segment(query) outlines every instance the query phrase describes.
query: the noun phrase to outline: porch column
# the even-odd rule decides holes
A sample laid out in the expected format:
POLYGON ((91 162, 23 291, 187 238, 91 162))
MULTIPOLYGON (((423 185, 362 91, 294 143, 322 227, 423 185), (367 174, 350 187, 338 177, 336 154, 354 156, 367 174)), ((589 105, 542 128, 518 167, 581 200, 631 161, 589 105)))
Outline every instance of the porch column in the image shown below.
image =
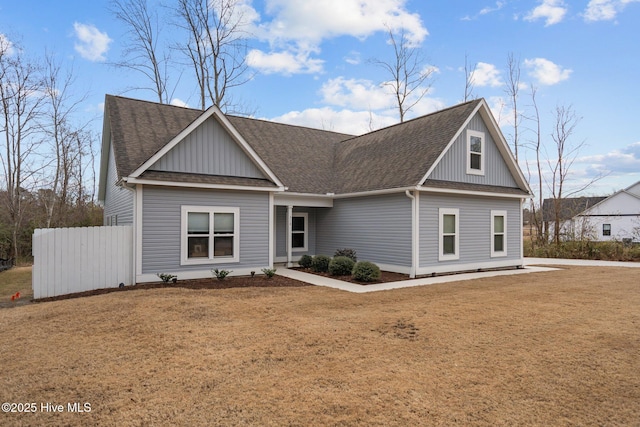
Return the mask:
POLYGON ((293 267, 292 256, 292 238, 291 240, 292 232, 292 222, 293 206, 288 204, 287 209, 287 225, 286 229, 287 255, 287 267, 293 267))

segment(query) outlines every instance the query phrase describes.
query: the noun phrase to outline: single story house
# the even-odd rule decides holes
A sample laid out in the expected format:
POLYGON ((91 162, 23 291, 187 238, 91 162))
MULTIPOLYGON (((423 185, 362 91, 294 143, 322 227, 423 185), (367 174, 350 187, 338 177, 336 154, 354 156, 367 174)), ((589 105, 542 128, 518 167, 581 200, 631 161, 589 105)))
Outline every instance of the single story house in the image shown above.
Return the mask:
POLYGON ((551 235, 555 226, 556 217, 554 208, 558 205, 562 240, 585 239, 596 241, 617 241, 640 242, 640 181, 607 197, 590 197, 568 198, 559 200, 547 199, 543 200, 543 220, 546 228, 551 235))
POLYGON ((532 193, 484 99, 479 99, 359 136, 228 115, 214 106, 204 111, 108 95, 105 101, 100 176, 99 199, 104 205, 105 225, 132 225, 134 233, 134 259, 136 282, 157 280, 157 273, 172 273, 182 279, 211 277, 211 268, 232 270, 234 275, 245 275, 283 262, 292 265, 304 254, 333 254, 339 247, 356 249, 359 259, 375 262, 384 270, 417 276, 479 269, 523 266, 522 203, 532 193))

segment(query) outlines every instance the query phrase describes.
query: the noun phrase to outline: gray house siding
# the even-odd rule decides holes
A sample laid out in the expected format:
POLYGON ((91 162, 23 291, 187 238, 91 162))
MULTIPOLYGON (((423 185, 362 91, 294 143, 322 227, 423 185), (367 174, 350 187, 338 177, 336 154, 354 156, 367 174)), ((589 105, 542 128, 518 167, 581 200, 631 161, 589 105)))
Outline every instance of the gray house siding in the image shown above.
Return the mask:
POLYGON ((133 202, 134 196, 132 191, 126 189, 116 185, 117 180, 115 159, 112 147, 109 152, 107 179, 105 190, 104 211, 104 224, 107 225, 107 218, 113 218, 111 225, 132 225, 133 221, 133 202))
MULTIPOLYGON (((283 206, 277 206, 276 209, 275 219, 276 223, 275 230, 275 257, 287 257, 286 248, 286 221, 287 207, 283 206)), ((300 251, 294 250, 292 255, 296 259, 304 254, 316 255, 316 208, 294 207, 293 212, 296 213, 308 213, 308 240, 307 251, 300 251)))
POLYGON ((316 228, 317 233, 316 248, 316 253, 331 256, 338 248, 350 248, 355 249, 359 260, 366 260, 385 265, 411 267, 411 233, 412 227, 411 200, 402 193, 397 194, 339 199, 335 199, 333 208, 323 209, 318 209, 316 216, 317 221, 316 228))
POLYGON ((484 197, 438 195, 426 193, 420 193, 420 219, 419 223, 420 241, 419 250, 420 268, 433 267, 452 266, 451 271, 455 271, 455 265, 475 264, 479 269, 483 263, 498 262, 513 260, 513 265, 518 265, 521 258, 521 208, 519 199, 500 199, 484 197), (439 261, 439 208, 459 208, 459 244, 460 255, 458 260, 450 261, 439 261), (507 257, 491 257, 491 210, 503 210, 507 212, 507 257))
POLYGON ((428 178, 430 179, 507 187, 518 187, 513 177, 499 151, 488 129, 481 116, 477 112, 467 126, 460 134, 428 178), (472 175, 466 173, 467 161, 467 129, 476 131, 483 132, 485 136, 485 175, 472 175))
POLYGON ((265 178, 259 169, 215 118, 211 117, 179 143, 165 155, 149 168, 153 170, 227 176, 257 178, 265 178))
POLYGON ((236 270, 243 268, 262 268, 269 266, 269 196, 267 192, 235 192, 214 190, 178 189, 149 186, 145 186, 143 191, 142 256, 142 274, 152 273, 206 270, 213 268, 236 270), (240 219, 239 262, 226 264, 180 265, 181 253, 181 205, 202 206, 239 207, 240 219))

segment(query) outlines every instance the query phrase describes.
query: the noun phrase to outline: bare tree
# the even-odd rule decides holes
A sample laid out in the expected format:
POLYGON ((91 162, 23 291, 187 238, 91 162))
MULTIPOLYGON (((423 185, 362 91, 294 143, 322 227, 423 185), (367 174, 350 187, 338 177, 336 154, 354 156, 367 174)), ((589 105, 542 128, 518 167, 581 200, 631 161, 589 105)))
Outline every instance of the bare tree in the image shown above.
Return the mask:
POLYGON ((378 59, 371 60, 372 63, 384 69, 391 79, 383 84, 391 88, 397 104, 400 122, 404 122, 405 116, 428 92, 431 86, 429 79, 434 72, 433 68, 425 66, 421 51, 416 47, 410 44, 403 29, 397 36, 390 27, 388 28, 389 42, 393 48, 394 57, 392 61, 385 61, 378 59))
POLYGON ((567 185, 571 168, 577 157, 579 152, 585 145, 585 141, 576 144, 572 143, 572 137, 581 119, 571 106, 558 105, 555 111, 555 124, 551 136, 555 153, 555 159, 546 158, 550 171, 550 183, 547 183, 553 200, 554 219, 555 223, 553 237, 554 243, 560 244, 562 213, 561 205, 562 200, 583 191, 597 181, 603 178, 605 174, 600 174, 576 187, 568 191, 567 185))
POLYGON ((27 188, 41 168, 33 160, 39 144, 36 134, 39 130, 37 121, 41 113, 43 87, 39 67, 23 58, 21 49, 17 48, 10 52, 10 47, 0 40, 0 133, 4 147, 0 155, 3 171, 3 177, 7 192, 3 207, 8 213, 12 244, 12 256, 17 260, 21 254, 18 235, 22 225, 24 212, 23 199, 28 193, 27 188))
POLYGON ((519 153, 519 126, 521 117, 518 108, 518 98, 520 86, 520 60, 514 57, 514 53, 509 53, 507 58, 508 74, 507 86, 505 91, 509 97, 511 104, 513 116, 513 143, 515 159, 518 161, 519 153))
MULTIPOLYGON (((531 94, 533 112, 533 117, 530 118, 534 122, 535 130, 534 128, 535 139, 532 144, 535 155, 535 160, 538 185, 538 200, 531 199, 531 217, 530 224, 534 225, 536 230, 536 239, 539 243, 543 237, 543 225, 541 211, 543 203, 542 183, 543 179, 542 174, 541 151, 542 146, 541 127, 540 115, 536 97, 537 93, 537 88, 531 84, 530 90, 531 94)), ((526 165, 530 177, 531 175, 529 163, 527 161, 526 165)))
POLYGON ((184 53, 193 67, 198 85, 200 108, 204 110, 208 101, 227 112, 236 107, 228 91, 244 84, 251 78, 247 76, 246 51, 246 23, 239 0, 178 0, 174 11, 178 17, 178 26, 187 32, 189 39, 185 46, 176 47, 184 53))
POLYGON ((158 15, 157 10, 149 11, 148 0, 112 0, 111 10, 115 17, 123 23, 127 29, 128 38, 123 51, 123 60, 115 64, 116 66, 133 70, 143 74, 152 85, 150 89, 154 91, 160 103, 169 103, 171 95, 168 90, 170 55, 168 48, 163 49, 159 46, 162 29, 158 15))
POLYGON ((477 67, 477 63, 475 63, 471 66, 468 62, 468 54, 465 54, 465 62, 464 66, 465 78, 465 82, 464 103, 474 98, 473 90, 474 88, 474 81, 473 77, 477 67))

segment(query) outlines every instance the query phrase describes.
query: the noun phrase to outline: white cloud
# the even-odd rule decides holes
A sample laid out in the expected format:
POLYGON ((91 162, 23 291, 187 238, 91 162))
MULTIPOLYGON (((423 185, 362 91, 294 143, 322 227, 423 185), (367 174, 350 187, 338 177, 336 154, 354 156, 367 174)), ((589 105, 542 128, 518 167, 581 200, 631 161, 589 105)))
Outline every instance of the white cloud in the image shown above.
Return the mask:
POLYGON ((560 23, 564 18, 567 12, 567 8, 563 0, 542 0, 540 5, 539 5, 527 14, 524 19, 530 21, 535 21, 539 19, 545 19, 545 26, 548 26, 560 23))
POLYGON ((287 75, 293 74, 310 73, 316 73, 321 72, 324 61, 320 59, 310 57, 311 52, 304 52, 295 53, 290 51, 286 51, 266 53, 260 50, 254 49, 249 52, 247 56, 247 64, 252 67, 257 69, 266 74, 279 73, 287 75))
POLYGON ((620 13, 630 3, 640 2, 640 0, 590 0, 583 15, 585 20, 589 22, 608 20, 612 20, 616 18, 618 13, 620 13))
POLYGON ((276 122, 322 129, 327 130, 355 135, 360 135, 373 130, 392 125, 397 123, 397 118, 366 111, 355 111, 347 109, 335 110, 329 107, 315 108, 300 111, 293 111, 272 119, 276 122))
POLYGON ((170 105, 182 107, 189 108, 189 107, 188 103, 178 98, 174 98, 170 101, 170 105))
POLYGON ((533 59, 525 59, 524 63, 525 67, 529 69, 529 75, 533 77, 542 85, 554 85, 568 79, 573 70, 569 69, 563 68, 562 67, 544 58, 535 58, 533 59))
MULTIPOLYGON (((254 25, 250 32, 260 39, 268 41, 272 49, 270 53, 252 51, 248 64, 266 72, 301 73, 314 73, 322 70, 322 60, 310 58, 312 53, 319 53, 322 41, 334 37, 348 36, 364 39, 376 32, 385 31, 389 28, 403 32, 409 43, 413 45, 419 45, 428 34, 418 14, 408 12, 405 8, 406 0, 327 0, 320 2, 293 0, 267 0, 265 10, 270 19, 254 25)), ((258 22, 253 17, 251 21, 258 22)))
POLYGON ((369 80, 359 79, 345 79, 343 76, 329 80, 323 84, 320 90, 323 98, 323 103, 341 107, 355 108, 361 110, 377 110, 393 108, 394 102, 390 89, 382 84, 378 85, 369 80))
POLYGON ((478 62, 475 68, 470 76, 470 80, 474 86, 480 87, 484 87, 488 86, 493 87, 500 87, 503 83, 500 76, 500 72, 495 65, 482 62, 478 62))
POLYGON ((0 33, 0 53, 3 54, 10 56, 14 54, 15 50, 13 44, 4 34, 0 33))
POLYGON ((99 31, 95 26, 86 24, 75 22, 74 27, 75 34, 79 41, 74 46, 76 51, 84 58, 90 61, 102 61, 106 60, 105 55, 109 48, 109 44, 113 41, 109 37, 106 32, 99 31))
POLYGON ((576 159, 577 163, 589 165, 589 169, 602 173, 625 174, 637 174, 640 170, 640 142, 636 142, 626 146, 622 149, 616 149, 601 155, 586 156, 576 159))

